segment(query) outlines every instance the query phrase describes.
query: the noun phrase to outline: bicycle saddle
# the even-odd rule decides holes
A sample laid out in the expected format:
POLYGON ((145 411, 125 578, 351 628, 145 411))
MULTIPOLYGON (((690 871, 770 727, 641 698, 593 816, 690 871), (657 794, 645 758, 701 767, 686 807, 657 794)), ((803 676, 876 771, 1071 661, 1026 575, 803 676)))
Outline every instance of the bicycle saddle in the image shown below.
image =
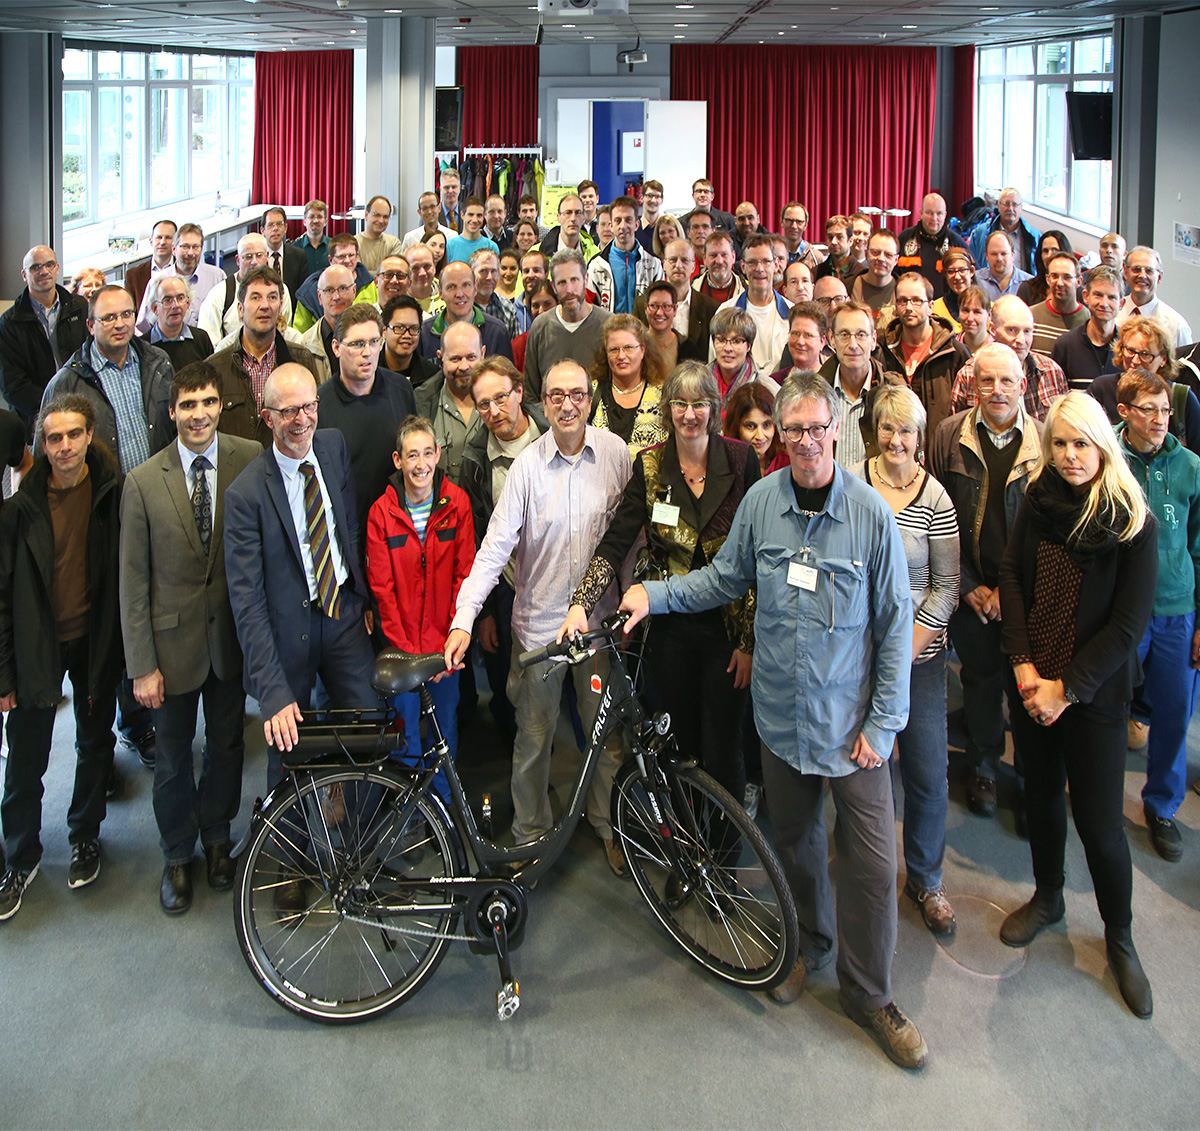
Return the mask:
POLYGON ((380 695, 392 696, 416 690, 419 686, 446 669, 444 653, 416 655, 406 653, 389 647, 376 656, 373 677, 373 686, 380 695))

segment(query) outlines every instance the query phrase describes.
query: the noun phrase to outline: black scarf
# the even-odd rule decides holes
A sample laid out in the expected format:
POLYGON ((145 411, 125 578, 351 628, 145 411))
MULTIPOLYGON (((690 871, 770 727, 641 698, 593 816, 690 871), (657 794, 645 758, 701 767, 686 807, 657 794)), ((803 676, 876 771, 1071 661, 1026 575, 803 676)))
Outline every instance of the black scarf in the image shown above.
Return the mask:
POLYGON ((1087 500, 1087 494, 1080 495, 1051 467, 1047 467, 1028 488, 1025 497, 1025 504, 1029 509, 1031 522, 1045 539, 1063 544, 1069 556, 1077 566, 1085 566, 1090 558, 1113 549, 1118 543, 1118 533, 1128 523, 1128 515, 1123 508, 1114 509, 1111 504, 1104 504, 1083 528, 1072 534, 1087 500))

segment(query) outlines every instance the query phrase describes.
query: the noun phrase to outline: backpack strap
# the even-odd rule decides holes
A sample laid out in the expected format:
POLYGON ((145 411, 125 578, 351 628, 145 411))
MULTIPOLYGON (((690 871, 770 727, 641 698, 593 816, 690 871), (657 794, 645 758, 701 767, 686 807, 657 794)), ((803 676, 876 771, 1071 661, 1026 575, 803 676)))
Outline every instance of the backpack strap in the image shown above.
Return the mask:
POLYGON ((1185 382, 1177 381, 1172 384, 1170 396, 1170 404, 1172 411, 1170 430, 1182 444, 1186 440, 1186 417, 1187 399, 1189 388, 1185 382))

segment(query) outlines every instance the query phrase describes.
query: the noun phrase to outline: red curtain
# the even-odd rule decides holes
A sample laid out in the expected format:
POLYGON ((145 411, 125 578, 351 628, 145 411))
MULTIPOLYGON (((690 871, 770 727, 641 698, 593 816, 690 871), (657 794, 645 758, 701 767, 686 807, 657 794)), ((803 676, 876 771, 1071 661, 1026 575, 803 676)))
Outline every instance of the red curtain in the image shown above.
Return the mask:
MULTIPOLYGON (((326 201, 331 214, 343 211, 353 203, 352 164, 353 51, 255 53, 255 129, 251 203, 301 206, 313 197, 326 201)), ((291 236, 303 230, 299 221, 288 224, 291 236)))
MULTIPOLYGON (((936 52, 935 48, 681 45, 672 48, 671 97, 676 100, 702 100, 708 103, 707 173, 715 186, 718 206, 731 212, 742 199, 756 203, 765 226, 778 231, 781 207, 793 198, 806 204, 811 218, 806 238, 822 242, 825 217, 862 206, 909 208, 916 217, 929 182, 936 97, 936 52)), ((916 219, 891 225, 897 230, 916 219)))
POLYGON ((473 147, 524 147, 537 145, 539 50, 534 46, 502 46, 464 47, 457 50, 458 83, 463 87, 463 145, 473 147))
POLYGON ((974 45, 965 45, 954 48, 954 103, 953 150, 950 191, 953 197, 948 202, 951 215, 958 214, 962 203, 974 196, 975 178, 976 74, 976 49, 974 45))

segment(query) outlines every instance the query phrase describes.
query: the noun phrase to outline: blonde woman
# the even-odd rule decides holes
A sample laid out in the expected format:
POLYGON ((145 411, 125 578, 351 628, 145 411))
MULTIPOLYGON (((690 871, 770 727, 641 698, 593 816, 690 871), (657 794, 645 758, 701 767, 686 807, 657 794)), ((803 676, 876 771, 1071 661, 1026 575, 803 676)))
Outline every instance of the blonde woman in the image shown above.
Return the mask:
POLYGON ((1001 566, 1002 648, 1013 668, 1008 690, 1013 737, 1023 754, 1030 844, 1036 888, 1032 900, 1005 919, 999 935, 1008 946, 1025 947, 1044 928, 1064 918, 1063 884, 1067 821, 1065 789, 1069 784, 1074 825, 1084 846, 1105 933, 1108 962, 1124 1000, 1137 1017, 1152 1015, 1152 993, 1131 935, 1132 870, 1123 814, 1128 709, 1140 671, 1136 651, 1150 619, 1157 578, 1157 526, 1101 406, 1085 393, 1071 391, 1051 405, 1043 430, 1041 451, 1001 566))
POLYGON ((628 444, 633 459, 644 449, 663 442, 668 437, 660 411, 662 382, 665 373, 658 359, 649 353, 649 332, 644 323, 630 314, 615 314, 606 320, 591 372, 593 391, 593 413, 590 422, 593 426, 615 433, 628 444))

